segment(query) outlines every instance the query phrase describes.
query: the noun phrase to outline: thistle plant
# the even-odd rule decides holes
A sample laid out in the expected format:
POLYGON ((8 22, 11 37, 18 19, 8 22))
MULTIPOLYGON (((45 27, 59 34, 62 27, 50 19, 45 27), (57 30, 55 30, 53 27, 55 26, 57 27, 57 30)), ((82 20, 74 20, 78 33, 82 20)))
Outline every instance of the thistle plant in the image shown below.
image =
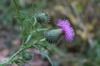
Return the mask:
POLYGON ((21 35, 22 41, 20 49, 13 55, 7 60, 4 63, 0 64, 0 66, 6 66, 8 64, 13 63, 17 63, 15 64, 20 65, 20 61, 24 63, 26 63, 30 65, 28 62, 28 60, 29 60, 35 55, 30 54, 32 53, 26 52, 26 50, 33 47, 35 48, 45 55, 51 64, 53 66, 53 64, 51 60, 47 54, 44 52, 49 49, 45 49, 45 48, 44 44, 48 41, 49 43, 53 43, 58 41, 59 40, 61 36, 65 35, 67 41, 69 42, 73 40, 74 32, 73 28, 70 25, 69 21, 63 20, 60 19, 57 24, 58 27, 59 25, 59 28, 55 29, 48 30, 48 28, 43 28, 42 26, 46 25, 49 19, 48 14, 44 12, 40 12, 35 14, 30 17, 29 18, 28 14, 25 13, 20 11, 17 4, 16 0, 13 0, 14 3, 16 7, 18 15, 18 17, 17 17, 21 27, 21 35), (18 58, 14 58, 18 55, 19 53, 19 57, 18 58), (39 24, 40 22, 41 26, 39 24))
MULTIPOLYGON (((32 55, 28 52, 24 51, 32 47, 37 48, 35 49, 41 50, 39 51, 45 54, 44 51, 46 50, 43 49, 42 51, 39 47, 42 45, 39 45, 45 41, 45 38, 43 37, 39 37, 39 34, 42 33, 44 33, 42 32, 49 29, 45 28, 42 28, 38 27, 39 22, 41 24, 42 24, 46 22, 47 20, 48 22, 48 16, 47 18, 48 14, 46 13, 44 13, 42 12, 35 15, 32 15, 30 18, 26 12, 24 12, 20 11, 17 3, 16 0, 13 0, 14 3, 17 10, 17 14, 18 14, 17 18, 21 27, 21 33, 22 43, 20 49, 13 55, 7 60, 3 63, 1 64, 0 65, 1 66, 6 66, 8 64, 12 63, 16 63, 18 66, 20 63, 20 61, 24 63, 28 63, 28 64, 30 63, 26 62, 32 58, 32 55), (18 55, 19 53, 19 57, 18 58, 14 58, 18 55), (41 20, 43 21, 40 21, 41 20)), ((50 57, 49 59, 48 55, 46 55, 50 61, 51 63, 50 57)))

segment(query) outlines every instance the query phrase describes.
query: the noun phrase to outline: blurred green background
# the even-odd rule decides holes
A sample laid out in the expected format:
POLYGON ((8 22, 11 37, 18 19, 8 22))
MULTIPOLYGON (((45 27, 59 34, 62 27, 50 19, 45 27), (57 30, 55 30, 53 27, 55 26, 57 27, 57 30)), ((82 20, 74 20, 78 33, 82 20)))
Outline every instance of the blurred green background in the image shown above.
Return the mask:
MULTIPOLYGON (((50 49, 49 55, 55 65, 56 66, 100 66, 100 0, 17 0, 17 1, 20 11, 27 13, 28 13, 29 16, 33 14, 35 12, 39 12, 43 11, 48 13, 50 18, 49 25, 48 23, 47 28, 56 28, 56 24, 58 19, 66 19, 70 21, 72 26, 73 26, 75 33, 74 39, 73 42, 69 43, 66 41, 64 37, 61 38, 58 43, 53 45, 53 50, 52 48, 48 48, 50 49)), ((20 48, 21 44, 21 29, 17 19, 16 20, 17 12, 15 6, 12 0, 0 0, 0 63, 2 63, 6 60, 20 48)), ((49 62, 39 51, 34 48, 30 48, 32 49, 27 50, 34 54, 34 56, 31 61, 28 62, 32 64, 32 66, 51 66, 49 62)), ((12 64, 12 66, 17 66, 14 64, 12 64)), ((25 66, 28 66, 26 63, 25 66)))

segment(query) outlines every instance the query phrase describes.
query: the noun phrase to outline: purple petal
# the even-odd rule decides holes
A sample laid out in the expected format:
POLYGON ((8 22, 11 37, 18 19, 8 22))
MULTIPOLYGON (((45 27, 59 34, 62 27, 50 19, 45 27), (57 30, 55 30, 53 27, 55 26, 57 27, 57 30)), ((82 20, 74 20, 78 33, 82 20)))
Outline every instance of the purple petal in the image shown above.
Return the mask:
POLYGON ((61 27, 63 32, 64 32, 65 36, 67 41, 70 42, 73 40, 74 32, 73 28, 71 27, 69 21, 67 20, 62 20, 60 19, 57 24, 57 26, 61 27))

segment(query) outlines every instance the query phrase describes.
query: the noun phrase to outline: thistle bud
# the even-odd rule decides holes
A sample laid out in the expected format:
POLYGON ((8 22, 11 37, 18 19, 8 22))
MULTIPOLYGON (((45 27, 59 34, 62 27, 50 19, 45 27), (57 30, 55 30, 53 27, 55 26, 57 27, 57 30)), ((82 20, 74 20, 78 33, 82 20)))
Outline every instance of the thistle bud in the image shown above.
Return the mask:
POLYGON ((48 30, 45 34, 45 36, 48 42, 50 43, 54 43, 58 41, 62 35, 62 30, 60 29, 51 29, 53 30, 48 30))
POLYGON ((31 53, 27 52, 26 52, 22 54, 22 58, 25 60, 27 60, 27 61, 32 59, 32 57, 31 53))
POLYGON ((42 25, 48 24, 47 23, 49 19, 49 17, 47 13, 41 12, 42 13, 37 13, 35 16, 37 20, 37 22, 38 22, 42 25))

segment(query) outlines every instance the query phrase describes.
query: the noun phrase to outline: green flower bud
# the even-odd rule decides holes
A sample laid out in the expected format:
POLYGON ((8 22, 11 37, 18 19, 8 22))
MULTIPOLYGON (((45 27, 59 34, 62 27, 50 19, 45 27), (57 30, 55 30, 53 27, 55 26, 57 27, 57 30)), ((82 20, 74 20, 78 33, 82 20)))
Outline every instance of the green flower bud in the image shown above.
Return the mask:
POLYGON ((60 29, 51 29, 53 30, 48 30, 45 34, 45 36, 48 42, 50 43, 54 43, 58 41, 62 35, 62 30, 60 29))
POLYGON ((37 22, 38 22, 42 25, 48 24, 47 23, 49 19, 49 17, 47 13, 41 12, 42 13, 37 13, 35 16, 37 20, 37 22))
POLYGON ((27 60, 27 61, 32 59, 32 54, 28 52, 26 52, 22 54, 22 58, 25 60, 27 60))

